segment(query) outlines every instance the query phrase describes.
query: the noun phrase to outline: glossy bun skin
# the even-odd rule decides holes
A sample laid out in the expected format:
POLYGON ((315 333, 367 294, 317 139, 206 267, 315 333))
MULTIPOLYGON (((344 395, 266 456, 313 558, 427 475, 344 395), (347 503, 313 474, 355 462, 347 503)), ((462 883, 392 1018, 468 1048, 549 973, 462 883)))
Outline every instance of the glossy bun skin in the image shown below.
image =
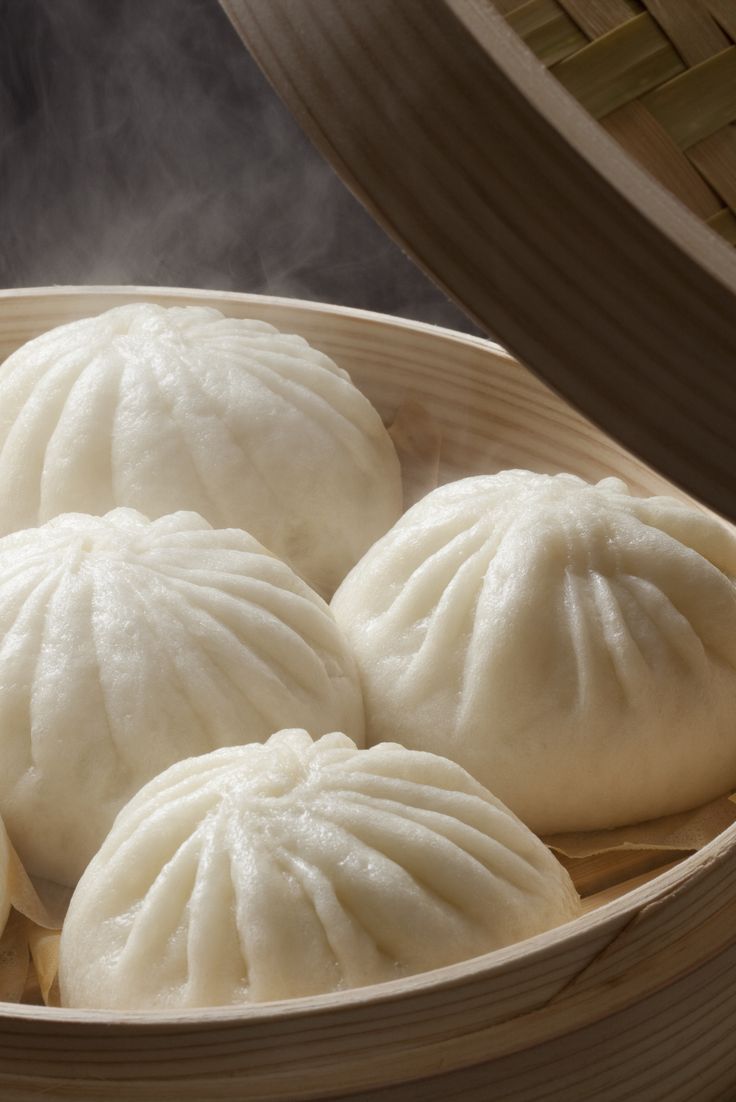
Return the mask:
POLYGON ((177 764, 150 783, 124 808, 77 888, 63 929, 60 959, 61 998, 65 1006, 130 1010, 236 1005, 317 994, 386 981, 458 961, 525 938, 578 916, 581 905, 567 873, 538 839, 467 773, 449 760, 387 744, 365 751, 337 732, 313 741, 304 730, 285 730, 264 744, 225 749, 177 764))
POLYGON ((297 335, 281 333, 265 322, 225 317, 214 308, 145 304, 122 305, 97 316, 60 326, 23 345, 0 366, 0 533, 31 527, 67 512, 105 513, 116 506, 130 506, 153 518, 183 510, 196 511, 217 528, 239 527, 248 531, 327 597, 358 559, 401 513, 400 471, 394 448, 377 412, 336 364, 297 335))
POLYGON ((354 661, 323 599, 244 531, 213 529, 199 515, 183 512, 151 522, 135 510, 117 509, 100 518, 74 513, 0 539, 0 808, 13 844, 30 873, 73 885, 103 840, 118 810, 142 784, 176 761, 245 739, 264 740, 286 724, 307 721, 320 733, 343 724, 359 742, 363 737, 363 708, 354 661))
POLYGON ((668 497, 636 498, 615 478, 591 486, 575 476, 508 471, 444 485, 416 504, 352 571, 335 596, 331 606, 356 655, 364 689, 369 744, 390 737, 410 747, 448 755, 488 786, 538 833, 607 828, 678 812, 718 796, 736 783, 736 535, 712 516, 668 497))

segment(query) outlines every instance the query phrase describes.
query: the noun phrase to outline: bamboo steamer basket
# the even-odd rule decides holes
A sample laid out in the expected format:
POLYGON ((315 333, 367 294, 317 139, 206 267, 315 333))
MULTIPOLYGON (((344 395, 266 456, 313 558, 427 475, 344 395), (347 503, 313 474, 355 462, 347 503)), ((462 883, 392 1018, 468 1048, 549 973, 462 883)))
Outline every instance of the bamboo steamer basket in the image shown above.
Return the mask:
MULTIPOLYGON (((733 826, 693 856, 677 854, 612 859, 576 876, 585 898, 585 915, 574 922, 501 951, 404 980, 324 996, 239 1008, 172 1013, 111 1014, 0 1004, 0 1097, 12 1102, 46 1099, 151 1100, 177 1102, 300 1102, 334 1099, 373 1102, 468 1100, 475 1102, 687 1102, 731 1099, 736 1085, 736 830, 733 826)), ((440 436, 439 481, 471 473, 522 465, 540 471, 569 470, 589 479, 617 473, 639 492, 679 492, 576 412, 497 346, 480 339, 424 325, 343 308, 240 294, 131 287, 22 290, 0 293, 0 357, 52 326, 130 301, 212 305, 235 317, 258 317, 300 334, 338 360, 390 424, 407 402, 420 404, 440 436)))
POLYGON ((230 0, 220 0, 234 25, 300 124, 383 226, 483 328, 634 453, 725 515, 736 520, 736 372, 736 256, 731 246, 736 182, 736 5, 730 0, 230 0))

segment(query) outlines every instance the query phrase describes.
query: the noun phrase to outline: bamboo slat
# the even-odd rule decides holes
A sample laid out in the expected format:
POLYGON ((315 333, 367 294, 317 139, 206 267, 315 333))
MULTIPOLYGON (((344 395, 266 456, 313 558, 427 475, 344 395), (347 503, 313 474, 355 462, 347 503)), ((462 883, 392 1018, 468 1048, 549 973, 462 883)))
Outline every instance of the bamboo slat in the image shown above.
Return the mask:
POLYGON ((595 118, 601 118, 683 72, 685 67, 682 59, 650 15, 643 13, 592 42, 579 52, 556 65, 553 70, 555 77, 595 118))
POLYGON ((637 5, 626 0, 560 0, 560 5, 575 21, 585 33, 588 39, 593 39, 599 37, 614 29, 631 18, 633 14, 637 14, 637 5))
POLYGON ((736 209, 736 126, 732 125, 718 131, 689 149, 689 158, 702 174, 722 196, 732 211, 736 209))
POLYGON ((680 0, 644 0, 648 10, 671 40, 676 50, 688 65, 696 65, 730 46, 730 40, 709 12, 703 0, 689 0, 685 3, 680 0))
POLYGON ((729 36, 732 40, 736 40, 736 8, 731 0, 704 0, 708 9, 722 28, 729 36))
MULTIPOLYGON (((615 138, 625 150, 657 178, 666 177, 671 192, 700 217, 706 220, 722 211, 722 202, 717 193, 707 182, 710 177, 693 157, 685 157, 666 131, 639 100, 633 100, 621 108, 608 114, 601 122, 609 134, 615 138)), ((722 181, 722 173, 715 173, 715 179, 722 181)), ((712 138, 718 138, 722 132, 712 138)))
POLYGON ((732 244, 736 244, 736 217, 730 209, 723 209, 715 215, 708 219, 708 225, 716 231, 721 236, 732 244))
POLYGON ((736 45, 695 66, 643 97, 642 102, 647 109, 659 122, 678 146, 684 150, 730 124, 736 119, 736 45), (696 105, 698 110, 690 111, 689 105, 696 105))
POLYGON ((509 13, 508 22, 544 64, 551 65, 569 55, 574 53, 587 43, 587 39, 572 19, 552 0, 531 0, 509 13))

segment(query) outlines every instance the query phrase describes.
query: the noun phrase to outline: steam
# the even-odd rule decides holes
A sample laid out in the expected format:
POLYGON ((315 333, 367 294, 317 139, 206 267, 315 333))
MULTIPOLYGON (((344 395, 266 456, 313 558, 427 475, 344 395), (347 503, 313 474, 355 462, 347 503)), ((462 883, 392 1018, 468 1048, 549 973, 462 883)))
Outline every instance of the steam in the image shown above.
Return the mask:
POLYGON ((205 287, 311 298, 381 310, 466 329, 472 326, 383 234, 310 145, 254 64, 214 0, 0 0, 0 285, 7 287, 71 283, 133 283, 205 287))

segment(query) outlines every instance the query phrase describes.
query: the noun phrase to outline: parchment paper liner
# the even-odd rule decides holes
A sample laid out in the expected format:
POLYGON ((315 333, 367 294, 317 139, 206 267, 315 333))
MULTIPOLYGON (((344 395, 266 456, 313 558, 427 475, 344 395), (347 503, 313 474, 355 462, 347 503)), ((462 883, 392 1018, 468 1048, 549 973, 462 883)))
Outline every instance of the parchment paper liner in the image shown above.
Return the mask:
POLYGON ((70 893, 68 889, 54 887, 43 900, 26 873, 7 835, 4 825, 0 821, 0 867, 3 871, 2 890, 10 900, 11 909, 5 929, 0 938, 0 1002, 43 1002, 49 1005, 58 1005, 58 994, 55 981, 58 970, 58 945, 60 930, 70 893))
POLYGON ((620 887, 619 895, 632 886, 629 882, 700 849, 736 821, 736 795, 721 797, 692 810, 611 830, 569 833, 547 836, 542 839, 555 853, 570 873, 581 896, 586 897, 616 886, 620 887))

